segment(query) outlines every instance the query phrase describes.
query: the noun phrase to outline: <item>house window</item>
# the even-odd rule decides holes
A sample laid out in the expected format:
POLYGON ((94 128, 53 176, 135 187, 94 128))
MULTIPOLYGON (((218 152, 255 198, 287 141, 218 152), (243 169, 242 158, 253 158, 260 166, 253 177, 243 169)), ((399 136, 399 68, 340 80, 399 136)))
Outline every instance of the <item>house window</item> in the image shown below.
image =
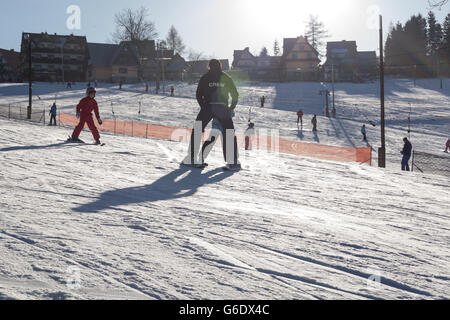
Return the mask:
POLYGON ((119 73, 123 74, 127 74, 128 72, 127 68, 120 68, 119 71, 119 73))

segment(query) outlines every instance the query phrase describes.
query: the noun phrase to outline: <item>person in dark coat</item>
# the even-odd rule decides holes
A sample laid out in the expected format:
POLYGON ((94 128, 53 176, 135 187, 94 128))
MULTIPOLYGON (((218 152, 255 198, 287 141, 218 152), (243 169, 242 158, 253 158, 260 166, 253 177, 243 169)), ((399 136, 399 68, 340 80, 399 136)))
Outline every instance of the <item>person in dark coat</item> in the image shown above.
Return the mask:
POLYGON ((317 117, 315 114, 311 121, 311 122, 313 126, 312 132, 313 130, 314 132, 317 131, 317 117))
POLYGON ((303 117, 304 113, 303 113, 302 109, 299 109, 298 113, 297 111, 297 126, 299 129, 299 124, 301 124, 301 128, 303 128, 303 117))
POLYGON ((402 170, 403 171, 410 171, 409 165, 408 163, 411 156, 412 150, 412 146, 411 144, 406 137, 402 140, 404 141, 404 146, 402 151, 401 152, 401 153, 403 156, 401 164, 402 170))
POLYGON ((56 103, 54 103, 51 108, 49 112, 50 117, 51 116, 50 120, 50 124, 49 125, 51 126, 53 121, 54 124, 52 125, 56 126, 56 120, 57 110, 56 103))
POLYGON ((196 97, 201 109, 196 119, 196 124, 192 132, 190 146, 189 144, 188 156, 183 160, 182 164, 191 165, 197 165, 202 133, 213 118, 216 118, 223 130, 223 152, 229 169, 235 170, 239 170, 241 166, 238 160, 238 151, 234 125, 232 118, 233 112, 237 105, 239 95, 236 87, 231 77, 222 71, 222 67, 220 61, 216 59, 212 59, 209 63, 209 71, 200 79, 196 93, 196 97), (227 139, 232 139, 230 146, 234 146, 234 150, 229 150, 227 143, 227 139), (229 99, 231 95, 231 105, 229 105, 229 99))
POLYGON ((261 108, 263 108, 265 104, 265 98, 266 100, 265 96, 262 96, 261 99, 261 108))
POLYGON ((365 124, 364 124, 361 129, 361 132, 363 136, 363 141, 367 141, 366 132, 366 128, 365 124))

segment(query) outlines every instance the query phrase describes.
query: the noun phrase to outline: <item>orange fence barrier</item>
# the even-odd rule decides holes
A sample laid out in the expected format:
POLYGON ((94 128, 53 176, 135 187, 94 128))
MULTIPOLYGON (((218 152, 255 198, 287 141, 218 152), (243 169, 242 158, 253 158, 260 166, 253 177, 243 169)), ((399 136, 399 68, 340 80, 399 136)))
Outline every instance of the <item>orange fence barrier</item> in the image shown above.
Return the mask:
MULTIPOLYGON (((271 136, 267 135, 257 134, 250 137, 252 149, 256 149, 321 159, 334 161, 349 162, 367 163, 371 165, 372 157, 372 147, 359 148, 328 146, 291 140, 278 137, 276 134, 271 136)), ((100 131, 126 135, 150 138, 156 138, 174 141, 189 141, 192 130, 183 128, 157 125, 137 122, 130 122, 115 120, 104 120, 101 126, 94 120, 100 131)), ((60 113, 59 116, 60 125, 76 126, 79 121, 74 115, 60 113)), ((237 134, 238 145, 241 147, 245 144, 245 136, 242 134, 237 134)), ((207 136, 208 132, 204 134, 207 136)))

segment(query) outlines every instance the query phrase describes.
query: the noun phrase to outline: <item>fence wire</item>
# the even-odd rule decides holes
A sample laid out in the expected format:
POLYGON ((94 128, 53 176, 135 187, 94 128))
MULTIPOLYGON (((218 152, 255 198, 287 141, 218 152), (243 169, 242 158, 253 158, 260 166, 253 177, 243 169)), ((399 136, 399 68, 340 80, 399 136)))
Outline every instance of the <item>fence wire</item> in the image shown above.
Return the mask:
POLYGON ((11 104, 6 105, 4 104, 0 104, 0 117, 18 120, 27 121, 35 123, 41 123, 45 125, 46 118, 46 114, 45 109, 41 109, 33 108, 32 110, 30 119, 28 119, 28 111, 27 107, 20 106, 11 104))
POLYGON ((417 151, 413 151, 412 170, 417 172, 435 174, 446 176, 450 176, 450 157, 447 155, 439 155, 421 152, 417 151))

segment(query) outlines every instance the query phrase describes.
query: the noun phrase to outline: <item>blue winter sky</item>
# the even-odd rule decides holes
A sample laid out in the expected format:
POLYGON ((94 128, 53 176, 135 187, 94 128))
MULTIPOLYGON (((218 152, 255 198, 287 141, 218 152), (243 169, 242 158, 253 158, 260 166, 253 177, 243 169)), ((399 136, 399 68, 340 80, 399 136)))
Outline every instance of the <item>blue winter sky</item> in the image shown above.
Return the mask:
MULTIPOLYGON (((160 38, 165 38, 171 25, 175 26, 184 40, 186 47, 209 56, 232 59, 233 49, 242 49, 248 46, 255 53, 259 53, 262 47, 266 46, 271 54, 275 38, 281 45, 283 37, 295 37, 304 34, 305 24, 310 14, 319 15, 320 20, 324 22, 331 35, 328 41, 337 40, 356 40, 359 50, 378 50, 378 39, 377 10, 382 12, 386 32, 391 22, 404 22, 413 14, 421 13, 426 16, 429 10, 427 0, 280 0, 166 0, 162 1, 152 0, 129 0, 125 1, 101 0, 23 0, 1 1, 0 13, 0 48, 20 50, 21 32, 43 32, 65 34, 87 35, 89 42, 107 42, 111 37, 111 33, 114 29, 114 14, 125 8, 148 7, 150 14, 150 20, 154 21, 160 38), (69 30, 65 24, 70 15, 65 12, 70 5, 78 5, 81 10, 81 30, 69 30)), ((450 9, 448 3, 441 11, 435 10, 436 17, 441 23, 450 9)))

